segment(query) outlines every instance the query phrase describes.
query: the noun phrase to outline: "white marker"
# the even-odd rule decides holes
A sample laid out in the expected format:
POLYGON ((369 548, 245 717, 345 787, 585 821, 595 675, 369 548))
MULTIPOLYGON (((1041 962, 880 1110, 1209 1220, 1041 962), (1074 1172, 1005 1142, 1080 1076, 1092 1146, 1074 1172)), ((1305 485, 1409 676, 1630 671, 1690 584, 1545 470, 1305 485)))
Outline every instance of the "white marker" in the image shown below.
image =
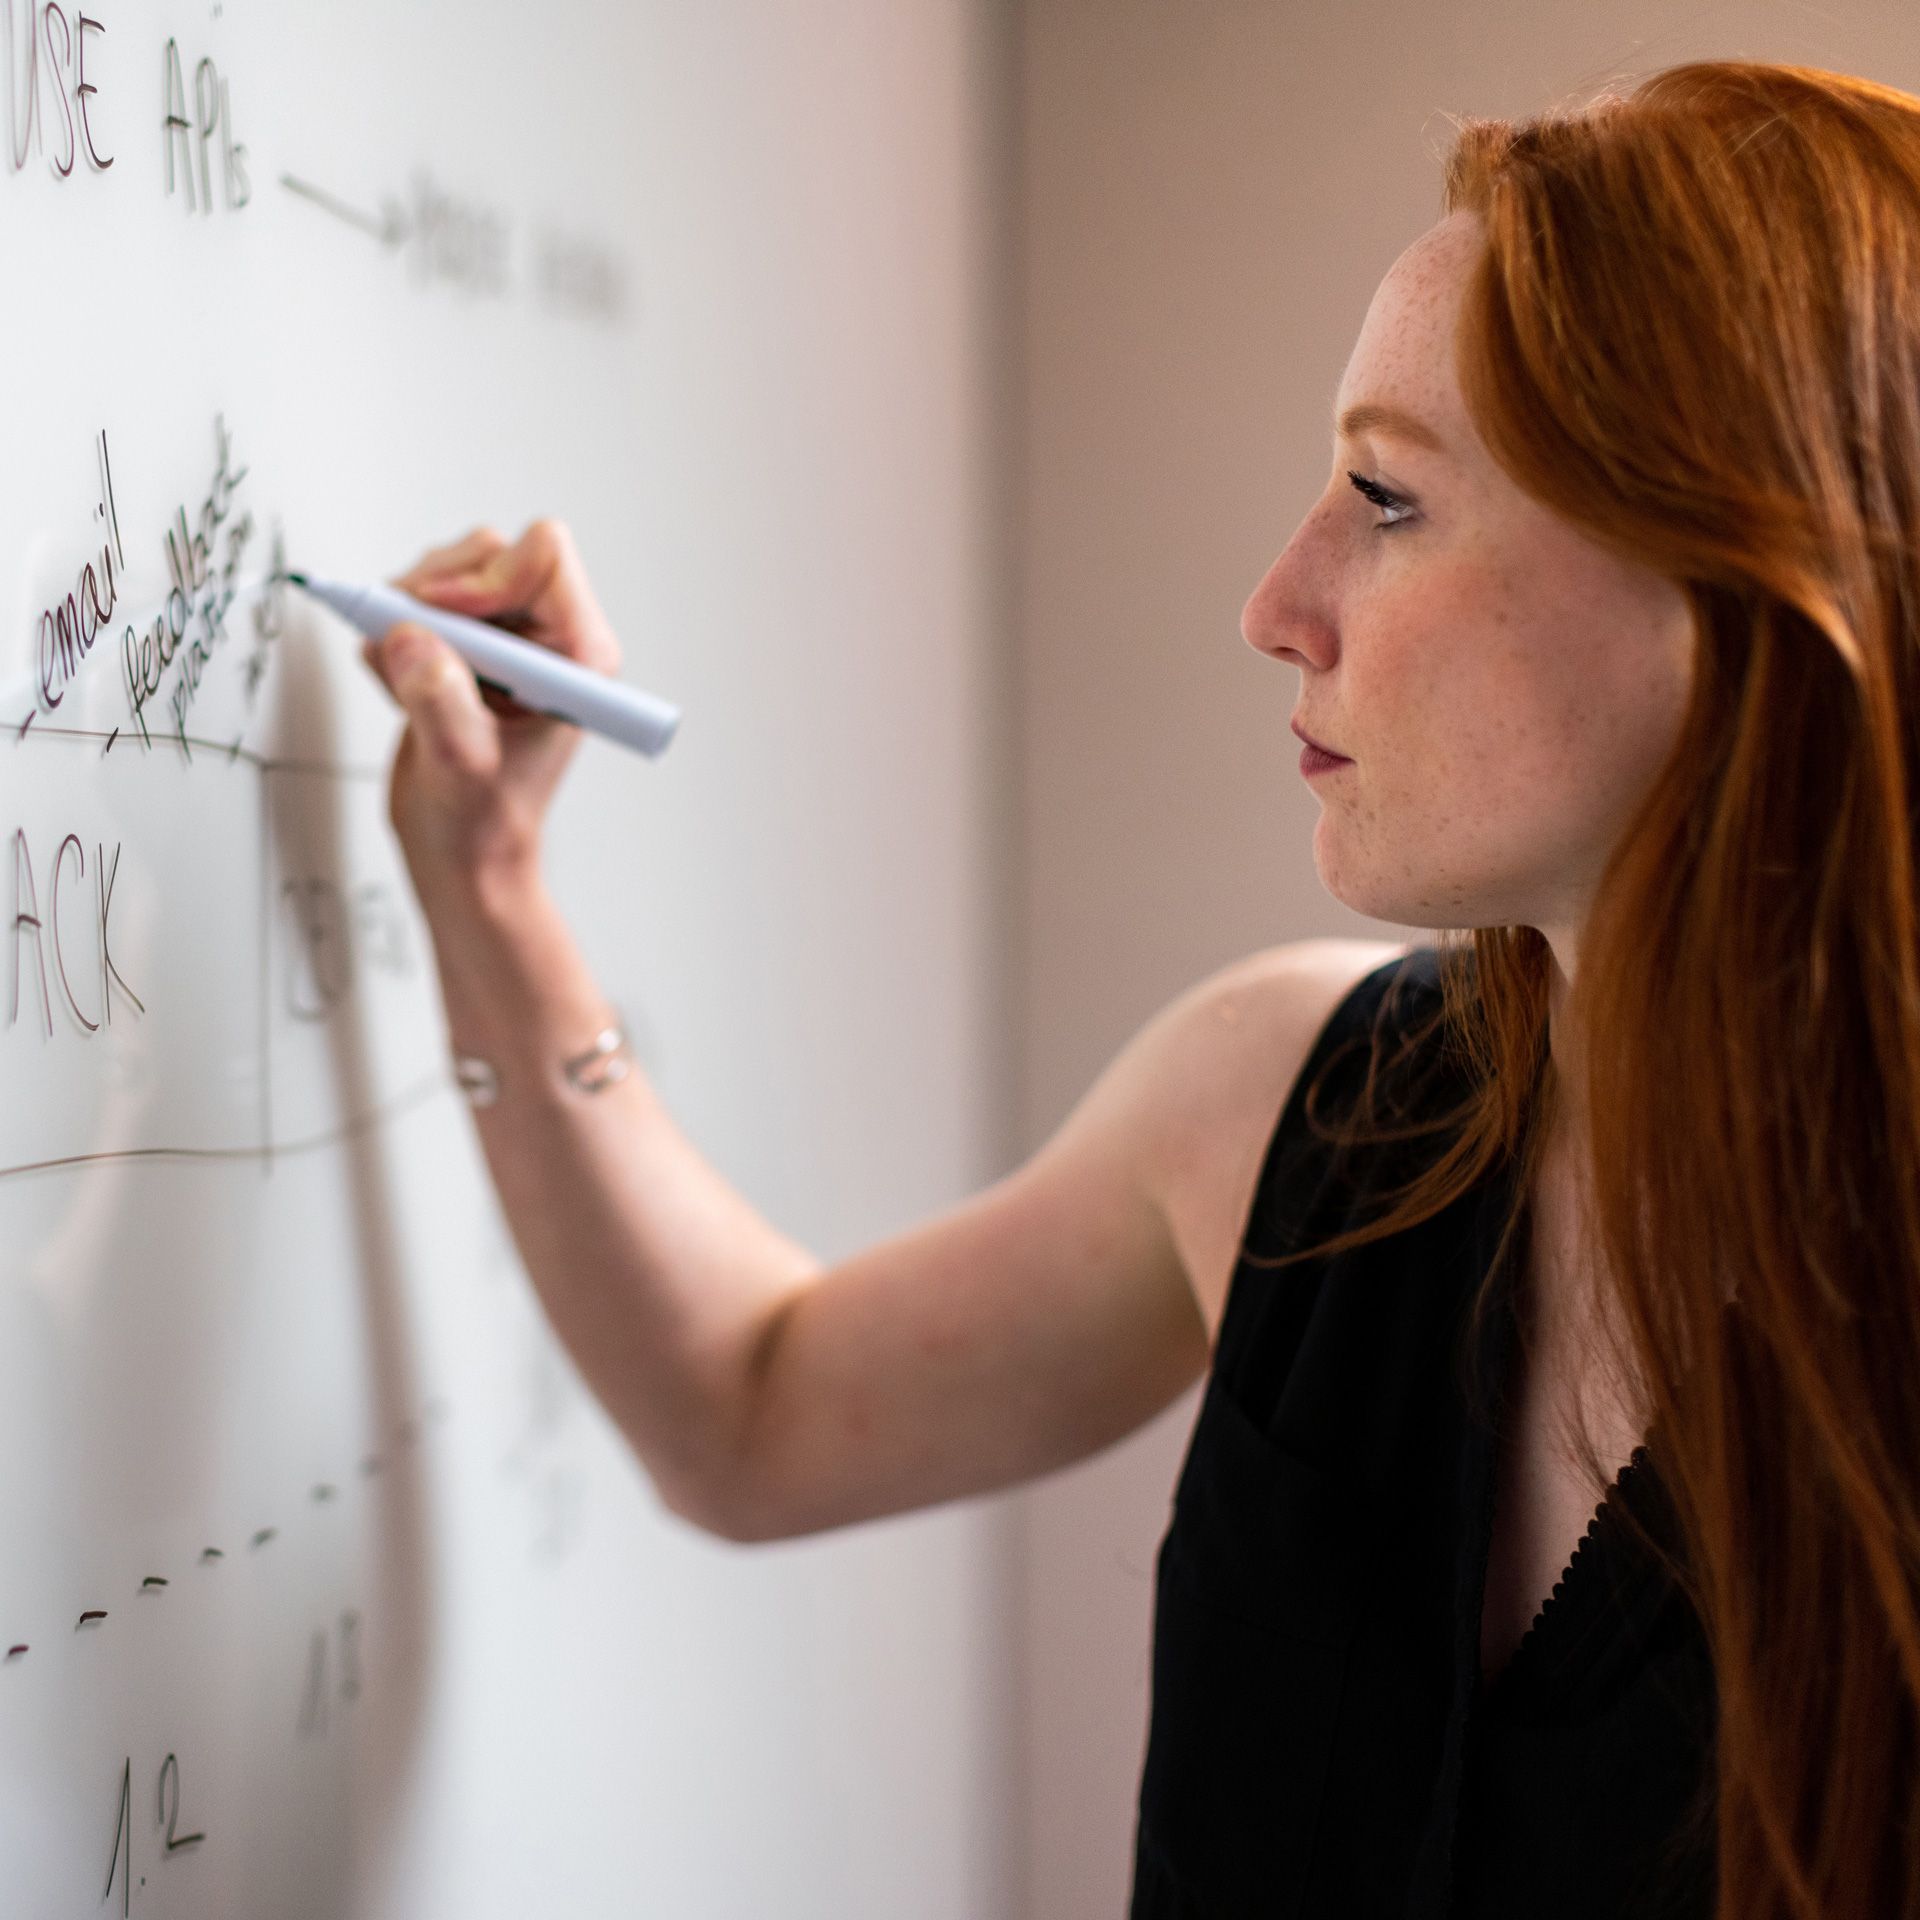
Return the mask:
POLYGON ((348 585, 291 572, 286 577, 336 612, 365 635, 375 638, 401 622, 423 624, 448 642, 484 681, 501 689, 524 707, 602 734, 654 757, 664 751, 677 729, 681 711, 672 704, 487 623, 439 609, 388 585, 348 585))

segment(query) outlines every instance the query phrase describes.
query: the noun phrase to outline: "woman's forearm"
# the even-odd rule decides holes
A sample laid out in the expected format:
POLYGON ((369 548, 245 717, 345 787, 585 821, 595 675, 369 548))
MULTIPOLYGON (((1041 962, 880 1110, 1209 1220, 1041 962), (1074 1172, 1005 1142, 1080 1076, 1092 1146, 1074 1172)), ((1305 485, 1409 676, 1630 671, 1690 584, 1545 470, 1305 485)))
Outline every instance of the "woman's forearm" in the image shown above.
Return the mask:
POLYGON ((718 1530, 736 1497, 730 1483, 751 1408, 759 1352, 776 1305, 820 1267, 813 1255, 772 1228, 692 1147, 636 1064, 620 1082, 589 1094, 568 1083, 561 1064, 591 1045, 610 1013, 567 926, 535 873, 426 901, 453 1048, 488 1061, 499 1077, 498 1097, 473 1110, 480 1140, 521 1255, 557 1333, 676 1511, 718 1530))

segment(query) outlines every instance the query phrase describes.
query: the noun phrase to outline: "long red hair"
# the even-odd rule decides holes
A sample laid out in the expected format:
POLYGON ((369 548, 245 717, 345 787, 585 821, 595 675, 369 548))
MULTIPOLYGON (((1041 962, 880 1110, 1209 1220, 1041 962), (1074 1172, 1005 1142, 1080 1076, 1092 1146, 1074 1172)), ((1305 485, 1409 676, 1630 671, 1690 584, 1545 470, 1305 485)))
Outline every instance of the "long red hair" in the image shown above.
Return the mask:
MULTIPOLYGON (((1677 745, 1615 847, 1584 928, 1564 1017, 1585 1040, 1584 1122, 1612 1362, 1641 1395, 1686 1549, 1669 1563, 1700 1615, 1713 1659, 1718 1719, 1707 1820, 1722 1920, 1920 1920, 1920 914, 1920 98, 1849 75, 1730 60, 1674 66, 1618 94, 1521 122, 1456 120, 1443 206, 1482 215, 1488 245, 1469 283, 1455 348, 1466 406, 1494 457, 1519 486, 1600 543, 1678 583, 1695 615, 1694 681, 1677 745)), ((1439 930, 1445 1042, 1470 1068, 1468 1102, 1434 1124, 1448 1144, 1379 1218, 1289 1259, 1359 1244, 1425 1219, 1511 1157, 1523 1202, 1560 1087, 1547 1050, 1550 950, 1533 928, 1439 930)), ((1596 1497, 1609 1476, 1585 1446, 1596 1497)))

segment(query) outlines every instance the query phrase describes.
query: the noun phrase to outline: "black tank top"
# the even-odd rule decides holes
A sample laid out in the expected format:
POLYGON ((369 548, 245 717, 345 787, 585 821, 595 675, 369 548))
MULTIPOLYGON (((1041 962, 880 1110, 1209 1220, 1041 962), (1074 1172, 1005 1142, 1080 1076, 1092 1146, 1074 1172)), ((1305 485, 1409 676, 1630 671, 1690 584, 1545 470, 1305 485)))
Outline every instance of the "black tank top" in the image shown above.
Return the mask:
MULTIPOLYGON (((1711 1836, 1712 1673, 1698 1617, 1666 1570, 1620 1524, 1623 1501, 1686 1564, 1648 1445, 1614 1479, 1563 1577, 1506 1666, 1485 1682, 1478 1650, 1503 1385, 1515 1337, 1510 1258, 1502 1262, 1478 1350, 1469 1347, 1468 1307, 1490 1263, 1515 1186, 1510 1164, 1425 1222, 1346 1253, 1274 1270, 1248 1264, 1379 1216, 1381 1194, 1431 1161, 1442 1137, 1341 1151, 1308 1125, 1306 1089, 1333 1062, 1314 1112, 1338 1126, 1364 1082, 1375 1019, 1386 1041, 1438 1009, 1438 952, 1428 946, 1368 974, 1330 1017, 1289 1097, 1267 1153, 1156 1569, 1151 1716, 1135 1833, 1131 1920, 1709 1920, 1713 1903, 1711 1836)), ((1379 1114, 1446 1111, 1467 1089, 1436 1038, 1388 1073, 1379 1114)))

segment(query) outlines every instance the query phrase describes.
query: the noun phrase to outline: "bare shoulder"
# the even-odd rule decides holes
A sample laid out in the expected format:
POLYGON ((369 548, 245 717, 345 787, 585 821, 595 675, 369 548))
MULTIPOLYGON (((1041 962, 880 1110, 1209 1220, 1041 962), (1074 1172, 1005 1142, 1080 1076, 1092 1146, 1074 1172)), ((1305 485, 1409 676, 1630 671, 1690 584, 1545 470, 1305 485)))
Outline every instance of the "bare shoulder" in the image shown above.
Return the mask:
POLYGON ((1413 950, 1414 944, 1319 937, 1272 947, 1237 960, 1196 984, 1167 1008, 1161 1085, 1148 1157, 1156 1197, 1193 1288, 1210 1343, 1216 1339, 1231 1276, 1272 1131, 1317 1038, 1341 1001, 1364 976, 1413 950))

